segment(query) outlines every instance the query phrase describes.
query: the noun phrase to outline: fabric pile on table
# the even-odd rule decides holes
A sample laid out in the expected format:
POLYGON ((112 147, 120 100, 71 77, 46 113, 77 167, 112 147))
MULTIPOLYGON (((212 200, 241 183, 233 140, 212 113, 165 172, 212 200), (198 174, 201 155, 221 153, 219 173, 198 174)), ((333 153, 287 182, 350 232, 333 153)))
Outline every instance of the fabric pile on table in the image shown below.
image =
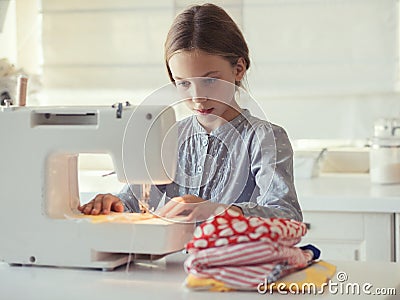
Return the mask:
POLYGON ((232 210, 226 210, 201 224, 196 228, 192 240, 186 245, 186 249, 190 255, 183 265, 188 275, 185 283, 188 288, 218 291, 243 290, 256 290, 263 286, 278 282, 290 284, 291 283, 281 279, 288 275, 301 270, 304 274, 295 278, 298 283, 311 281, 320 285, 328 280, 335 272, 335 267, 325 262, 318 262, 319 266, 315 268, 316 261, 319 257, 320 251, 312 245, 308 245, 300 247, 295 246, 306 233, 307 229, 304 223, 293 220, 278 218, 245 217, 232 210), (313 268, 305 272, 312 264, 313 268))

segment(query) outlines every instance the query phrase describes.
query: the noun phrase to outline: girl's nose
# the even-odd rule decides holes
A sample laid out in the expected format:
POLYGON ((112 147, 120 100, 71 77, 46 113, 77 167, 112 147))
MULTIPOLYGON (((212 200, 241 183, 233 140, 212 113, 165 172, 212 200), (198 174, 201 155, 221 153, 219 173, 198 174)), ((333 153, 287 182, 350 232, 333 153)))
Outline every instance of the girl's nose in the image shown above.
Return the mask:
POLYGON ((196 96, 192 96, 192 102, 197 103, 201 103, 207 101, 207 98, 205 97, 196 96))
POLYGON ((199 82, 194 81, 191 85, 190 90, 190 94, 192 101, 196 103, 199 102, 203 102, 207 100, 207 89, 203 88, 199 82))

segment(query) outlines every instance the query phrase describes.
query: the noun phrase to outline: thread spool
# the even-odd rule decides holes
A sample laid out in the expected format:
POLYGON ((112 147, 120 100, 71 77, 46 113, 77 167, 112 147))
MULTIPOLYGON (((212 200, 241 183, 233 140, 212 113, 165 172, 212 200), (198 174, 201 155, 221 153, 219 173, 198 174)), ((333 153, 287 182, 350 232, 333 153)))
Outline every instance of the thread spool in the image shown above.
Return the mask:
POLYGON ((15 105, 20 106, 25 106, 26 104, 27 91, 27 87, 28 77, 24 75, 20 75, 18 78, 17 89, 17 94, 16 101, 15 105))

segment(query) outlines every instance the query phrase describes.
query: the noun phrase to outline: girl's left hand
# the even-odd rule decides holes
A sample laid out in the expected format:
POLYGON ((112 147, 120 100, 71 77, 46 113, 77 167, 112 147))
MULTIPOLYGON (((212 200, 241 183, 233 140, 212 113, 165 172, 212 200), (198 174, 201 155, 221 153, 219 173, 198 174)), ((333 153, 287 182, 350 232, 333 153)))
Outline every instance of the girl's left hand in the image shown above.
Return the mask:
MULTIPOLYGON (((186 195, 182 196, 173 198, 163 207, 154 213, 161 217, 168 218, 172 218, 181 215, 186 216, 183 221, 193 221, 197 222, 207 220, 219 207, 221 211, 229 208, 227 205, 215 203, 203 199, 193 195, 186 195)), ((240 208, 236 207, 235 208, 240 210, 240 208)))

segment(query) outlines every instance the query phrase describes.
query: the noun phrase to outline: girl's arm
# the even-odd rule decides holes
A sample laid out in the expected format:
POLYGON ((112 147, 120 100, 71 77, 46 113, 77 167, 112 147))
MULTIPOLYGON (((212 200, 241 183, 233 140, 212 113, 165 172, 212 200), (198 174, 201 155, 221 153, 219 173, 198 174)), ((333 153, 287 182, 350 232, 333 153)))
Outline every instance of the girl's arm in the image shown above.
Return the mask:
POLYGON ((255 130, 255 134, 250 147, 251 165, 251 171, 254 176, 257 188, 255 189, 260 192, 254 201, 250 202, 235 203, 235 205, 241 208, 244 214, 248 216, 253 215, 264 217, 277 217, 293 219, 299 221, 303 219, 294 184, 293 169, 293 151, 287 135, 283 128, 272 124, 275 141, 271 143, 271 129, 264 125, 258 126, 255 130), (270 154, 275 151, 275 155, 270 154))

